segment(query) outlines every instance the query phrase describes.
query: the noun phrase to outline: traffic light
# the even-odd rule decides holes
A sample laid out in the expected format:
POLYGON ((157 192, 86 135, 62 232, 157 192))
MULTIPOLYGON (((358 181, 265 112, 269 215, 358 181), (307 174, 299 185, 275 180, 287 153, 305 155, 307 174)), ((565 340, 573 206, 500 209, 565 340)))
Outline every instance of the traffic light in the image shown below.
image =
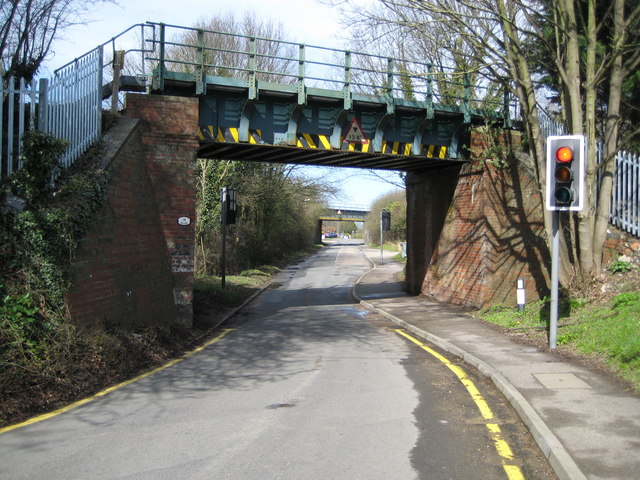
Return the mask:
POLYGON ((236 193, 235 189, 231 188, 223 187, 221 193, 221 198, 222 216, 221 220, 225 225, 236 224, 236 213, 237 209, 236 198, 236 193))
POLYGON ((381 226, 383 231, 390 231, 391 227, 391 212, 384 210, 382 211, 381 212, 381 226))
POLYGON ((583 209, 584 189, 584 177, 586 158, 584 136, 580 135, 570 135, 566 136, 548 136, 547 144, 546 197, 546 210, 569 211, 579 211, 583 209))

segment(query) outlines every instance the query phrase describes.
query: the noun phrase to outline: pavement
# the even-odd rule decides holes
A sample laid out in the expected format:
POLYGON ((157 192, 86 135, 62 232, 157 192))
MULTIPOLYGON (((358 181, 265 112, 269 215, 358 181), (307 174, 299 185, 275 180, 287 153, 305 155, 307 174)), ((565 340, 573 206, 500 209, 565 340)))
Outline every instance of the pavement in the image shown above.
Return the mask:
POLYGON ((523 420, 560 479, 640 479, 640 396, 613 376, 579 364, 555 350, 542 351, 535 347, 517 342, 498 329, 452 306, 438 303, 421 296, 412 296, 404 293, 396 275, 404 266, 391 260, 395 252, 386 252, 381 260, 380 250, 363 248, 372 264, 372 269, 359 279, 353 290, 353 295, 364 307, 382 314, 407 330, 472 365, 494 382, 523 420))

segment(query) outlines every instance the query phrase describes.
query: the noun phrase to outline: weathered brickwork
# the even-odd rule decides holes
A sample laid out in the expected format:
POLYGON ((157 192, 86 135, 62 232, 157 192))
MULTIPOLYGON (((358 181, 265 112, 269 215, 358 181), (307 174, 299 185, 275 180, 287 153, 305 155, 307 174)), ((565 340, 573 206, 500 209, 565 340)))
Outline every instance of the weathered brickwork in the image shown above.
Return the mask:
POLYGON ((193 171, 197 150, 197 125, 198 105, 196 99, 143 95, 128 95, 125 116, 139 120, 127 134, 126 139, 108 167, 113 171, 106 204, 94 227, 82 242, 72 269, 72 283, 68 299, 71 314, 80 324, 87 327, 101 327, 111 323, 131 328, 140 325, 165 325, 177 321, 188 326, 192 324, 193 269, 195 226, 195 192, 193 171), (179 218, 190 220, 188 226, 178 223, 179 218))
MULTIPOLYGON (((435 244, 427 242, 422 248, 427 252, 428 263, 421 289, 422 293, 438 300, 471 307, 483 307, 497 303, 512 305, 516 303, 516 282, 518 278, 524 278, 528 300, 538 298, 547 292, 546 266, 550 260, 543 233, 542 202, 534 181, 522 164, 517 163, 507 168, 497 168, 490 163, 477 160, 462 168, 449 206, 441 233, 435 236, 435 244)), ((482 150, 482 139, 472 136, 471 141, 472 150, 478 155, 482 150)), ((432 182, 440 183, 436 178, 432 182)))

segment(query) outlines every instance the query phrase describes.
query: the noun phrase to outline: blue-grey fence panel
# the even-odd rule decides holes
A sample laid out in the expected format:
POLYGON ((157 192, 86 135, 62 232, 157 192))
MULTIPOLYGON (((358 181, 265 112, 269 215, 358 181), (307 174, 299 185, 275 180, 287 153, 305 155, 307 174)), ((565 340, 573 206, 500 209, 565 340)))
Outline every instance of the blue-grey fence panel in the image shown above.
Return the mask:
POLYGON ((72 164, 93 143, 99 139, 101 131, 101 105, 103 48, 99 47, 88 54, 70 64, 57 72, 48 84, 44 124, 44 131, 52 134, 69 142, 69 146, 60 162, 66 167, 72 164))
POLYGON ((611 211, 611 223, 623 230, 635 236, 640 236, 640 156, 624 151, 619 151, 616 157, 616 172, 615 177, 611 211))
POLYGON ((7 177, 14 171, 22 167, 21 162, 21 140, 24 133, 35 125, 36 119, 37 98, 40 93, 35 81, 27 83, 23 79, 17 81, 13 77, 0 80, 0 178, 7 177))

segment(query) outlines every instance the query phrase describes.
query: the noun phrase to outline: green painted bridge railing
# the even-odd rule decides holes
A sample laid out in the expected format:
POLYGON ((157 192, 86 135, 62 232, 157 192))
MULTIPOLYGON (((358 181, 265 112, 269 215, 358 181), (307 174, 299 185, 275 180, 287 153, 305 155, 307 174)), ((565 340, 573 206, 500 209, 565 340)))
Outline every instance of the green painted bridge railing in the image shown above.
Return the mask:
POLYGON ((247 89, 248 101, 257 99, 260 89, 286 93, 296 93, 299 106, 305 104, 309 97, 319 96, 339 98, 344 104, 344 110, 350 110, 354 100, 365 101, 375 96, 376 103, 387 103, 387 114, 392 114, 397 106, 420 108, 427 112, 427 118, 432 118, 435 110, 462 113, 467 124, 474 115, 492 120, 501 119, 504 127, 510 127, 516 108, 505 89, 485 81, 479 72, 457 71, 451 68, 418 61, 316 46, 260 37, 158 23, 147 22, 145 30, 146 60, 153 65, 152 90, 165 91, 168 82, 195 82, 195 95, 205 95, 210 84, 247 89))
MULTIPOLYGON (((42 128, 65 127, 60 135, 70 141, 68 164, 73 162, 88 138, 97 138, 100 134, 100 122, 91 122, 92 129, 76 138, 66 134, 80 118, 98 119, 105 106, 103 102, 110 96, 114 107, 113 91, 170 92, 181 87, 180 94, 199 95, 207 99, 207 93, 215 90, 218 97, 208 103, 236 103, 242 117, 238 126, 230 123, 225 109, 221 114, 223 121, 216 126, 239 130, 238 142, 251 143, 247 121, 250 111, 244 106, 253 104, 264 109, 294 109, 294 115, 274 111, 272 125, 250 125, 255 129, 272 128, 263 138, 272 145, 285 144, 304 147, 310 143, 335 151, 309 152, 303 162, 321 155, 326 164, 345 165, 353 159, 344 160, 342 148, 358 151, 357 138, 354 143, 346 143, 345 124, 357 116, 367 134, 360 149, 363 167, 401 169, 396 157, 422 156, 437 160, 456 158, 461 123, 489 120, 509 126, 512 118, 517 118, 517 107, 498 86, 487 83, 479 72, 463 72, 418 61, 302 44, 253 36, 149 22, 133 25, 111 39, 56 70, 50 83, 60 92, 55 97, 47 96, 49 108, 62 114, 42 128), (294 129, 296 120, 317 122, 318 138, 311 136, 314 132, 294 129), (293 104, 279 105, 275 99, 279 94, 295 100, 293 104), (395 138, 384 137, 386 127, 394 132, 395 138), (306 105, 314 106, 303 111, 309 118, 298 115, 306 105), (260 95, 271 98, 268 102, 260 102, 260 95), (226 88, 230 95, 224 98, 226 88)), ((216 124, 214 120, 201 119, 201 134, 216 124)), ((413 166, 407 159, 407 169, 413 166)))

